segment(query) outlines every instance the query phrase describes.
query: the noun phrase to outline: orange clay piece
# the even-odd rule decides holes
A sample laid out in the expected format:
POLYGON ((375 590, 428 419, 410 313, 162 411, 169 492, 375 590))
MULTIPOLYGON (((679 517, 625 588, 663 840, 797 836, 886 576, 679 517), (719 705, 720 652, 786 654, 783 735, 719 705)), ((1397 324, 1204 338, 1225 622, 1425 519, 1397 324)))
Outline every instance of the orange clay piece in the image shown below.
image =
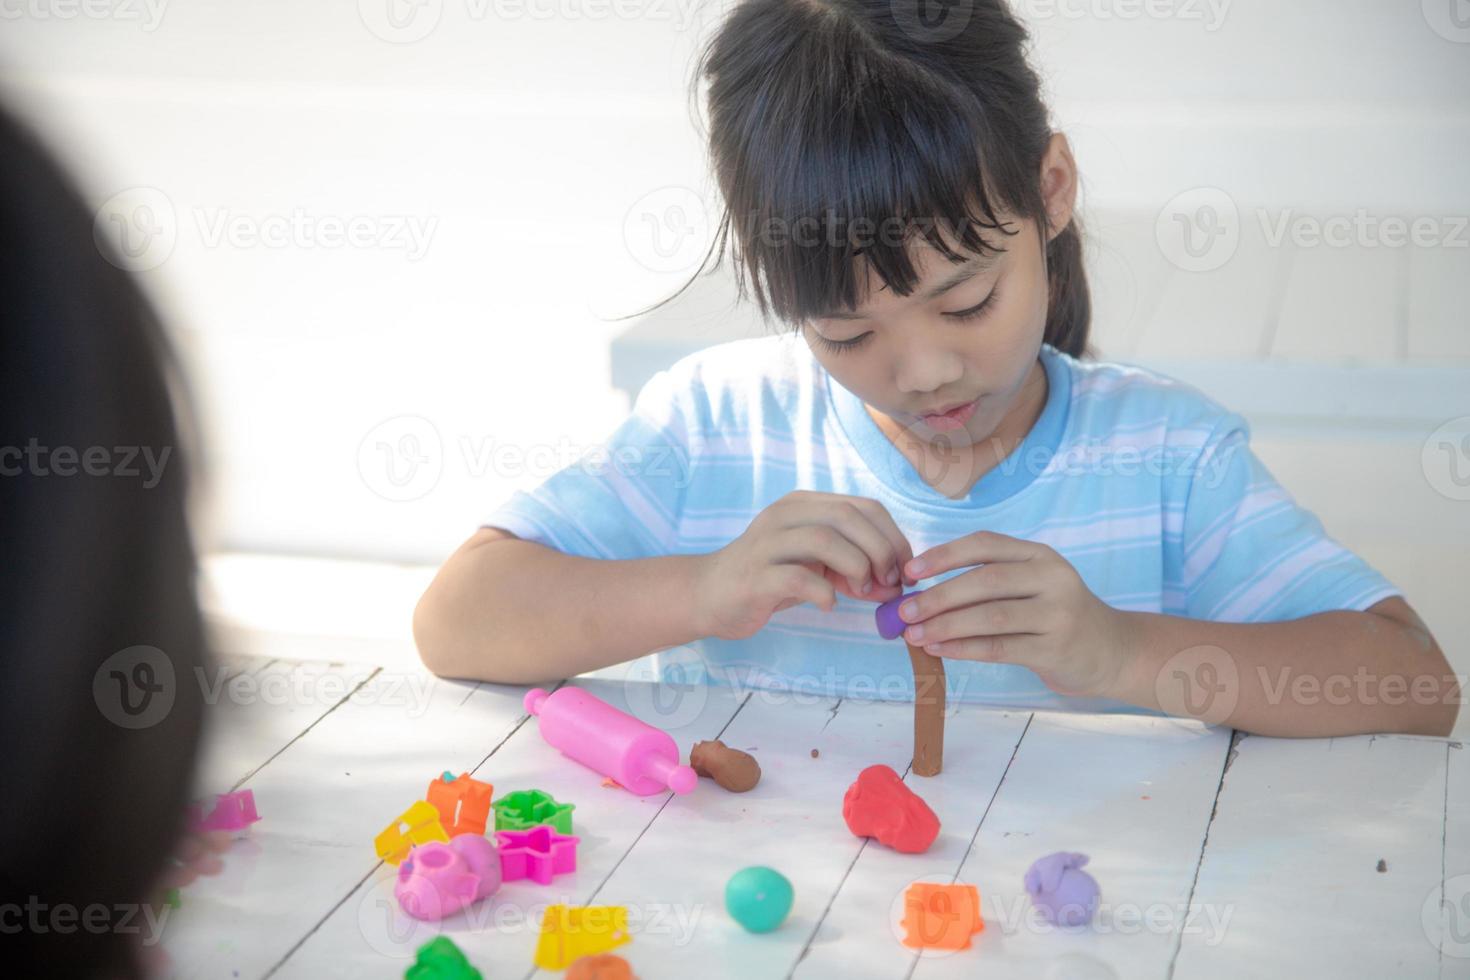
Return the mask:
POLYGON ((447 771, 429 784, 426 799, 438 812, 442 826, 451 837, 466 833, 481 835, 485 833, 491 809, 492 784, 474 779, 467 772, 454 777, 447 771))
POLYGON ((565 976, 565 980, 636 980, 627 961, 621 957, 614 954, 607 953, 581 957, 571 965, 565 976))
POLYGON ((724 789, 736 793, 749 791, 760 781, 761 773, 759 765, 751 755, 743 751, 729 747, 719 740, 697 742, 690 753, 690 765, 699 776, 711 778, 724 789))
POLYGON ((942 884, 921 882, 910 885, 904 896, 905 916, 902 923, 905 931, 903 943, 912 948, 959 950, 971 947, 971 936, 984 928, 977 887, 970 884, 942 884))

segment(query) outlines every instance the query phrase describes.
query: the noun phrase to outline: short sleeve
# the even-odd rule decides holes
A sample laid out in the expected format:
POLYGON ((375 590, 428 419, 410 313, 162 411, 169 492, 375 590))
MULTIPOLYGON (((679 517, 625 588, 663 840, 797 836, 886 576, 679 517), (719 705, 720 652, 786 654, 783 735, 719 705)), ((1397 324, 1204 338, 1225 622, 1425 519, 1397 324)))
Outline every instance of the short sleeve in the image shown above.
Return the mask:
POLYGON ((652 376, 639 393, 632 411, 601 445, 590 450, 528 492, 518 490, 481 522, 482 526, 503 528, 521 537, 582 558, 625 559, 652 557, 671 553, 691 473, 689 392, 678 384, 670 370, 652 376))
POLYGON ((1184 510, 1180 565, 1188 617, 1227 622, 1262 622, 1294 619, 1329 610, 1363 610, 1384 598, 1403 593, 1357 555, 1329 536, 1317 516, 1298 505, 1249 447, 1249 424, 1237 413, 1225 413, 1203 445, 1191 473, 1184 510))

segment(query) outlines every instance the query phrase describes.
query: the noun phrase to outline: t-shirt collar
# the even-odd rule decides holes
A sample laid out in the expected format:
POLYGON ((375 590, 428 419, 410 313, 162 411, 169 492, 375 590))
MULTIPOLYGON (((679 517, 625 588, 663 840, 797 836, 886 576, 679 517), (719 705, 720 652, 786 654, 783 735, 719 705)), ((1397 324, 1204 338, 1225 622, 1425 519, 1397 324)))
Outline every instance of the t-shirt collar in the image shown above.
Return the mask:
POLYGON ((1049 386, 1045 407, 1020 445, 977 481, 964 498, 948 498, 928 484, 871 417, 861 399, 832 378, 825 370, 820 371, 829 399, 846 434, 873 474, 902 496, 929 506, 971 508, 996 504, 1018 493, 1046 469, 1061 443, 1071 402, 1071 373, 1059 351, 1047 343, 1042 345, 1040 355, 1049 386))

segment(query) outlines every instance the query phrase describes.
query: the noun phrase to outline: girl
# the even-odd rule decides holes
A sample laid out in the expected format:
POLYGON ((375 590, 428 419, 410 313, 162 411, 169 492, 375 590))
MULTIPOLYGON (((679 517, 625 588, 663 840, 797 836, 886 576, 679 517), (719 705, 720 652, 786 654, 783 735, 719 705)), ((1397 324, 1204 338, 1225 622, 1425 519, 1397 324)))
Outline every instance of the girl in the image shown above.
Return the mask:
POLYGON ((732 237, 741 296, 749 278, 762 313, 794 328, 789 334, 724 344, 685 358, 650 380, 605 447, 503 504, 442 568, 415 610, 415 634, 425 664, 438 673, 514 684, 563 677, 684 644, 707 679, 871 697, 913 696, 905 651, 875 635, 873 607, 922 582, 924 594, 902 605, 906 641, 946 660, 952 698, 1008 704, 1163 710, 1260 733, 1298 736, 1390 731, 1448 734, 1460 691, 1430 633, 1390 582, 1339 543, 1277 483, 1250 450, 1246 421, 1188 386, 1148 371, 1086 359, 1090 309, 1075 213, 1078 173, 1065 136, 1051 131, 1037 76, 1024 57, 1028 36, 1002 0, 977 0, 927 11, 919 0, 743 0, 711 40, 699 66, 708 87, 711 156, 725 203, 720 255, 732 237))
POLYGON ((156 973, 169 914, 161 889, 219 870, 221 842, 184 835, 184 817, 204 722, 204 697, 193 676, 208 665, 203 618, 196 599, 196 555, 188 521, 193 426, 185 379, 155 311, 105 236, 94 238, 94 214, 71 179, 24 125, 0 108, 0 309, 0 556, 0 648, 6 679, 0 698, 0 927, 10 976, 129 979, 156 973), (168 461, 152 484, 136 464, 113 463, 124 450, 147 450, 168 461))

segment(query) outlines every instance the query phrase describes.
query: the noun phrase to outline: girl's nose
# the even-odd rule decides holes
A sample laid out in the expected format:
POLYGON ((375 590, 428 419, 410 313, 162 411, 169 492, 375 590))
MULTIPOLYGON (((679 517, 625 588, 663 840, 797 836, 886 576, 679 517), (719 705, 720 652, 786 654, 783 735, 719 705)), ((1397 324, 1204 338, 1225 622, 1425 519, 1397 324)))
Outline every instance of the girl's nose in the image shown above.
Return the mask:
POLYGON ((941 347, 924 348, 915 346, 903 353, 896 366, 895 382, 899 390, 909 395, 925 395, 943 389, 959 380, 963 373, 963 364, 958 355, 941 347))

